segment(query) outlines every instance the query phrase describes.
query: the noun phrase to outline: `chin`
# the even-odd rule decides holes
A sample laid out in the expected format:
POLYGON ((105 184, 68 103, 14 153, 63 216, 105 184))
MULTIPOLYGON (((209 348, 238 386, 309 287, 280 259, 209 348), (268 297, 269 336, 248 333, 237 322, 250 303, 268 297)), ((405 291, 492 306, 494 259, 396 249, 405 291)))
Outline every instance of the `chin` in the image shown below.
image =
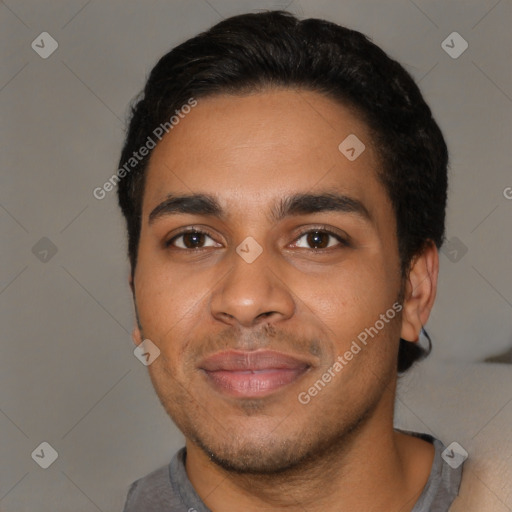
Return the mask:
POLYGON ((305 457, 307 458, 308 454, 302 454, 299 446, 289 440, 275 441, 275 442, 262 444, 247 442, 214 447, 202 442, 196 442, 199 446, 215 464, 229 473, 246 474, 273 475, 291 470, 302 462, 305 457))

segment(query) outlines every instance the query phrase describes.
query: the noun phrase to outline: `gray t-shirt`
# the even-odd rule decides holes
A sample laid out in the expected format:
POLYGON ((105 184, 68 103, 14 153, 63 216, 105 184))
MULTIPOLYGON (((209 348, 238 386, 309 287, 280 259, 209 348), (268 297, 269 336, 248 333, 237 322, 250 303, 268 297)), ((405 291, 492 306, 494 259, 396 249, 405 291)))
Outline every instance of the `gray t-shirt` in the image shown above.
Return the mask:
MULTIPOLYGON (((188 478, 185 468, 186 448, 184 447, 176 453, 169 464, 158 469, 131 484, 127 497, 123 512, 211 512, 202 501, 196 492, 188 478)), ((414 435, 434 444, 435 454, 433 463, 429 478, 412 512, 447 512, 458 493, 462 474, 462 465, 453 470, 443 459, 441 455, 445 448, 442 442, 427 434, 402 431, 409 434, 414 435)))

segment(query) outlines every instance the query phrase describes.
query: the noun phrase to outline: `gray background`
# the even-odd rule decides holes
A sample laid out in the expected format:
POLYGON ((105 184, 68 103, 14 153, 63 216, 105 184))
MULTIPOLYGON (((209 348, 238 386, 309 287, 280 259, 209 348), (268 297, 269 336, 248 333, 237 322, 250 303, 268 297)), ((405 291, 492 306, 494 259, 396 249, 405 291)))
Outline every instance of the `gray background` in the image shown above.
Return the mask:
POLYGON ((182 437, 165 414, 152 389, 145 367, 134 356, 130 333, 133 322, 123 224, 113 191, 99 201, 91 193, 116 171, 129 104, 158 58, 173 46, 229 15, 261 9, 286 7, 302 17, 323 17, 366 33, 409 70, 418 82, 446 137, 451 154, 450 187, 447 233, 450 243, 442 255, 439 296, 428 327, 434 343, 433 362, 480 361, 491 357, 509 363, 512 340, 512 273, 510 269, 512 219, 512 192, 511 151, 512 89, 510 69, 512 4, 510 0, 448 1, 267 1, 199 0, 134 2, 86 0, 31 2, 23 0, 0 1, 0 90, 1 136, 0 226, 1 238, 0 301, 2 355, 0 361, 0 511, 120 511, 129 483, 166 462, 182 442, 182 437), (50 443, 60 455, 51 467, 43 471, 30 456, 43 440, 50 443), (50 58, 42 59, 30 45, 45 30, 60 44, 50 58), (440 45, 455 30, 470 44, 460 58, 452 59, 440 45))

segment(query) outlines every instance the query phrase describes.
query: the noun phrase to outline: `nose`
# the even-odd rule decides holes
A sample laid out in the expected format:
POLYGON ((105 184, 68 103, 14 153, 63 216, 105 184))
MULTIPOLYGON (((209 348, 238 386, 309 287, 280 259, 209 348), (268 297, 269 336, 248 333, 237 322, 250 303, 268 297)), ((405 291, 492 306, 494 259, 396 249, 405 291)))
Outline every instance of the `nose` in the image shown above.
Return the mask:
POLYGON ((287 319, 293 316, 295 309, 295 304, 291 291, 280 276, 277 268, 273 268, 271 258, 267 256, 265 250, 254 262, 248 263, 234 251, 231 256, 232 264, 231 269, 217 285, 212 293, 210 305, 212 316, 217 320, 235 327, 251 327, 263 322, 276 322, 287 319))

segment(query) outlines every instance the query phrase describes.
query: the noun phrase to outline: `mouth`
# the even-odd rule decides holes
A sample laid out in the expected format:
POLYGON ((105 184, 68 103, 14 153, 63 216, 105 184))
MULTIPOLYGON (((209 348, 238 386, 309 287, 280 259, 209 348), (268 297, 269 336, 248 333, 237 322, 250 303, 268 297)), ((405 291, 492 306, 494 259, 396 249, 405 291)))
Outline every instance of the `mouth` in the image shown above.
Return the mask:
POLYGON ((200 370, 205 374, 210 385, 219 392, 229 396, 250 398, 263 397, 275 392, 299 379, 311 366, 305 360, 275 351, 265 350, 261 351, 224 351, 207 358, 199 366, 200 370))

